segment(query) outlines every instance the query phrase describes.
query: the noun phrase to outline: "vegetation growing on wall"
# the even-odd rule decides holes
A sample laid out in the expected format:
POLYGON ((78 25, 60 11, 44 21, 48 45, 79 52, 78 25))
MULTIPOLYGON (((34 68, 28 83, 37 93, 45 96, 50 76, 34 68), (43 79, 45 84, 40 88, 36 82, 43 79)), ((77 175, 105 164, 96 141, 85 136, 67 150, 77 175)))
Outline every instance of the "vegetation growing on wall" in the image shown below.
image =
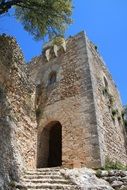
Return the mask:
MULTIPOLYGON (((108 106, 111 112, 111 117, 114 122, 115 120, 116 116, 119 123, 120 125, 123 117, 124 117, 124 112, 126 111, 124 111, 120 114, 118 109, 114 108, 116 105, 115 104, 115 100, 113 96, 111 96, 113 95, 109 93, 108 87, 104 87, 103 90, 103 95, 108 98, 107 103, 108 106)), ((125 125, 127 125, 127 121, 123 121, 125 122, 125 125)))
POLYGON ((125 108, 124 109, 122 113, 122 116, 126 130, 127 132, 127 105, 123 107, 125 108))
POLYGON ((109 170, 113 169, 116 170, 126 170, 127 168, 127 166, 124 165, 120 162, 111 160, 109 157, 107 157, 105 163, 105 167, 102 169, 109 170))

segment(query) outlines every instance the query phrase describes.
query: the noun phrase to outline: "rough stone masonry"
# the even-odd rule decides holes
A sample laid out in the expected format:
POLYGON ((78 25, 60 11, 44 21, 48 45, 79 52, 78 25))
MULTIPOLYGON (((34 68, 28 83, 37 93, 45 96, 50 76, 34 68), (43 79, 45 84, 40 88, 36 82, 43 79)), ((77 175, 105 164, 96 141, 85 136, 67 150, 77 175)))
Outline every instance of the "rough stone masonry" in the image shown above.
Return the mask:
POLYGON ((5 190, 7 184, 13 181, 18 181, 24 169, 31 168, 35 167, 36 147, 37 137, 36 139, 37 133, 35 111, 34 105, 35 87, 28 79, 26 68, 21 51, 16 42, 13 38, 5 36, 0 36, 0 189, 5 190))
POLYGON ((113 161, 118 161, 123 164, 127 164, 127 149, 126 134, 122 116, 122 112, 123 108, 121 102, 118 91, 113 80, 97 50, 97 48, 92 42, 91 43, 83 31, 75 36, 71 37, 66 40, 66 48, 58 47, 56 53, 51 45, 46 46, 40 56, 33 58, 29 65, 24 63, 22 52, 14 39, 7 36, 0 36, 0 178, 3 184, 12 180, 18 180, 23 171, 32 168, 50 167, 61 166, 70 168, 86 166, 92 168, 99 168, 104 166, 107 158, 113 161), (48 59, 45 58, 47 53, 48 59))

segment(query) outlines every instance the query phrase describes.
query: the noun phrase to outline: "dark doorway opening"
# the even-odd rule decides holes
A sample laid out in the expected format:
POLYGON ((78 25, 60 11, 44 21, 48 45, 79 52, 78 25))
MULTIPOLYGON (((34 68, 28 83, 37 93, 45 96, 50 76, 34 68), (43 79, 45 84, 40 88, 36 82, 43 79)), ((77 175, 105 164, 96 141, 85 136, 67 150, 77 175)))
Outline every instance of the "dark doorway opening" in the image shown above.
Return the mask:
POLYGON ((37 166, 38 168, 49 167, 54 167, 61 166, 62 164, 62 127, 60 123, 58 122, 52 122, 45 127, 40 135, 38 146, 38 157, 37 166))
POLYGON ((62 156, 61 147, 62 146, 61 139, 61 127, 59 125, 55 124, 55 125, 51 127, 49 135, 49 153, 48 162, 48 166, 51 167, 60 166, 62 164, 61 161, 61 154, 62 156))

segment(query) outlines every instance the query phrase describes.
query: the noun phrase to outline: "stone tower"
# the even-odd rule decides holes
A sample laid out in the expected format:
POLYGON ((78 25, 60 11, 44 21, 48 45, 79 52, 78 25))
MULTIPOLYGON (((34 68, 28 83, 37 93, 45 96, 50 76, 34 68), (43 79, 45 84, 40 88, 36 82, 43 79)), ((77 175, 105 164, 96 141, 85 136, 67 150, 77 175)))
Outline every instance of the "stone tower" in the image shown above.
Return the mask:
POLYGON ((47 46, 44 50, 43 54, 38 57, 34 58, 28 66, 28 69, 31 79, 36 86, 36 114, 38 126, 37 133, 37 167, 46 167, 61 166, 72 167, 81 167, 85 166, 95 168, 101 167, 105 165, 107 159, 114 161, 118 161, 124 164, 127 164, 127 154, 125 134, 125 130, 122 118, 122 107, 119 94, 112 78, 99 54, 95 45, 87 39, 89 38, 82 32, 77 35, 69 38, 66 42, 66 48, 47 46))
POLYGON ((99 168, 105 165, 107 160, 118 161, 123 164, 127 164, 127 149, 126 134, 123 119, 122 106, 118 92, 114 82, 103 61, 100 57, 97 51, 97 47, 90 42, 85 34, 82 32, 77 35, 69 38, 66 42, 64 40, 56 41, 45 46, 43 54, 35 58, 27 66, 24 62, 22 53, 15 39, 9 36, 0 36, 0 189, 8 189, 7 185, 11 182, 19 180, 25 170, 37 168, 61 166, 70 167, 81 167, 85 166, 93 168, 99 168))

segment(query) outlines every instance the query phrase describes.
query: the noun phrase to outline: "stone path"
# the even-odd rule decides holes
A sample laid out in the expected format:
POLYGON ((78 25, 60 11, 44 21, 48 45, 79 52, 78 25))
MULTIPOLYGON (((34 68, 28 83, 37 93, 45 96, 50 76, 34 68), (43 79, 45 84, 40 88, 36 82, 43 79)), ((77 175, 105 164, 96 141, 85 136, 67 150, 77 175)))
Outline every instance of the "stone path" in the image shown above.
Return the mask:
POLYGON ((80 189, 77 185, 70 181, 70 179, 66 179, 60 172, 60 168, 44 168, 40 169, 32 170, 27 171, 23 177, 22 181, 27 190, 37 190, 35 189, 42 190, 48 190, 52 189, 57 190, 55 189, 62 190, 80 190, 80 189))

